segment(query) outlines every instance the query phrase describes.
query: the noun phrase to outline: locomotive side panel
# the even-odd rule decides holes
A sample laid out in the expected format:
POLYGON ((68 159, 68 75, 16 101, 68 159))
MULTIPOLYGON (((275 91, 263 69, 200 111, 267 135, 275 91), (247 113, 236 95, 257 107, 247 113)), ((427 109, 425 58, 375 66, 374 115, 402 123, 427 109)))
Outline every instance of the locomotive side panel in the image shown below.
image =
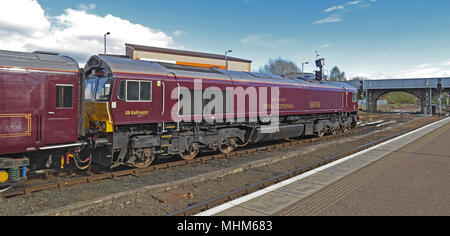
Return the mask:
POLYGON ((342 95, 341 91, 334 89, 325 89, 321 88, 321 89, 314 88, 308 87, 310 88, 306 88, 306 94, 305 105, 306 109, 302 112, 311 113, 332 113, 339 112, 343 111, 342 103, 341 99, 342 95))
POLYGON ((78 107, 77 100, 77 73, 63 75, 40 71, 27 71, 27 73, 19 73, 9 70, 0 70, 0 135, 0 154, 20 153, 36 151, 41 147, 52 144, 59 144, 73 142, 77 142, 77 111, 78 107))
POLYGON ((55 74, 46 76, 45 81, 47 88, 46 96, 47 106, 44 120, 47 126, 42 130, 45 135, 45 144, 50 145, 70 143, 76 142, 78 138, 78 126, 79 122, 78 115, 78 81, 78 73, 67 74, 55 74))
POLYGON ((18 73, 4 68, 0 70, 0 155, 14 153, 19 153, 36 150, 42 145, 42 141, 45 136, 41 131, 43 127, 42 120, 44 116, 45 106, 45 93, 46 89, 43 80, 46 77, 41 74, 18 73))
MULTIPOLYGON (((177 80, 180 86, 185 89, 184 93, 180 91, 180 104, 187 105, 187 108, 183 108, 180 112, 180 118, 186 121, 197 121, 208 120, 206 121, 220 120, 225 121, 227 116, 228 115, 232 114, 231 107, 227 107, 227 104, 231 101, 231 97, 226 92, 228 88, 234 88, 233 83, 229 80, 217 79, 217 80, 205 78, 180 76, 177 80), (209 109, 212 104, 220 104, 216 109, 209 109), (190 99, 182 97, 187 95, 189 92, 190 99), (190 106, 185 103, 190 101, 190 106), (209 92, 205 92, 206 89, 209 92)), ((175 106, 179 99, 173 99, 173 105, 175 106)), ((173 121, 170 116, 165 116, 166 120, 173 121)), ((174 107, 175 110, 178 110, 178 107, 174 107)))
POLYGON ((115 125, 138 124, 149 124, 158 123, 162 121, 163 97, 171 96, 162 90, 165 89, 167 90, 169 85, 173 86, 163 79, 164 77, 158 77, 150 75, 128 75, 128 76, 117 73, 114 79, 114 84, 111 96, 111 103, 115 105, 110 107, 113 121, 115 125))

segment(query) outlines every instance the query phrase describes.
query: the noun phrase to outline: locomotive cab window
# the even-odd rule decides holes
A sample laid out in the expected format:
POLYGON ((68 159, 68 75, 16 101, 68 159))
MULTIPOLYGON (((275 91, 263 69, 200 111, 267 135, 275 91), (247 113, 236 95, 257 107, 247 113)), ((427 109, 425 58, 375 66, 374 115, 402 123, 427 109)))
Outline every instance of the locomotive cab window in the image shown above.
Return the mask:
POLYGON ((118 99, 123 100, 129 102, 151 102, 152 100, 152 82, 142 81, 122 81, 119 83, 118 90, 118 99))
POLYGON ((356 93, 352 93, 352 102, 354 103, 358 102, 358 94, 356 93))
POLYGON ((96 79, 94 78, 88 78, 85 83, 85 99, 89 101, 90 100, 94 100, 95 96, 96 79))
POLYGON ((73 108, 73 85, 56 85, 56 108, 73 108))
POLYGON ((96 100, 101 101, 108 101, 109 99, 112 87, 112 82, 113 82, 112 78, 108 77, 98 78, 98 82, 96 94, 96 100))
POLYGON ((112 75, 107 75, 104 73, 94 73, 95 71, 86 78, 85 87, 85 99, 88 101, 109 101, 111 92, 112 91, 113 79, 112 75))

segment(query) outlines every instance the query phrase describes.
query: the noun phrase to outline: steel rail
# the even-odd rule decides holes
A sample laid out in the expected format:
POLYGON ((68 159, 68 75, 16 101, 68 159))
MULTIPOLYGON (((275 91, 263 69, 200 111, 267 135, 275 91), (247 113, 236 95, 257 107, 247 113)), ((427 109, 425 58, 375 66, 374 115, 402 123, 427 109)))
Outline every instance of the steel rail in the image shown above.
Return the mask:
MULTIPOLYGON (((154 165, 145 168, 137 169, 131 169, 111 172, 80 177, 74 177, 70 179, 62 180, 54 182, 16 188, 12 188, 1 193, 0 194, 0 198, 8 198, 20 196, 28 196, 34 193, 52 189, 62 189, 69 186, 86 183, 88 184, 97 181, 112 179, 112 180, 116 180, 121 177, 130 176, 140 177, 140 174, 148 172, 171 168, 181 166, 185 166, 197 163, 205 163, 214 160, 227 158, 228 159, 238 157, 243 155, 261 152, 269 152, 288 147, 299 146, 299 145, 323 141, 336 138, 348 136, 356 134, 367 133, 379 129, 379 127, 366 127, 361 127, 342 133, 321 137, 298 140, 290 140, 284 143, 235 151, 229 154, 215 154, 197 158, 193 160, 184 160, 154 165)), ((74 171, 67 172, 73 174, 74 171)), ((63 172, 58 172, 58 174, 65 173, 63 172)))
POLYGON ((357 147, 345 152, 329 157, 324 160, 317 161, 295 169, 261 181, 255 184, 238 189, 221 195, 206 201, 194 205, 184 209, 167 214, 166 216, 191 216, 213 208, 228 202, 247 195, 294 177, 343 158, 371 147, 395 138, 417 129, 418 128, 408 128, 410 129, 403 130, 390 136, 381 138, 366 144, 357 147))
POLYGON ((215 154, 197 158, 193 160, 184 160, 154 165, 140 169, 133 169, 117 171, 80 177, 74 177, 69 179, 57 181, 54 182, 16 188, 13 188, 0 194, 0 198, 9 198, 23 195, 28 196, 36 192, 38 192, 53 189, 60 189, 77 184, 90 183, 97 181, 111 179, 116 180, 121 177, 128 176, 133 176, 138 177, 143 173, 181 166, 185 166, 197 163, 205 163, 214 160, 235 158, 243 155, 261 152, 269 152, 288 147, 292 147, 310 143, 318 142, 357 134, 366 133, 379 129, 376 127, 371 128, 365 127, 361 127, 340 134, 326 136, 319 138, 313 138, 290 141, 278 144, 235 151, 229 154, 215 154))

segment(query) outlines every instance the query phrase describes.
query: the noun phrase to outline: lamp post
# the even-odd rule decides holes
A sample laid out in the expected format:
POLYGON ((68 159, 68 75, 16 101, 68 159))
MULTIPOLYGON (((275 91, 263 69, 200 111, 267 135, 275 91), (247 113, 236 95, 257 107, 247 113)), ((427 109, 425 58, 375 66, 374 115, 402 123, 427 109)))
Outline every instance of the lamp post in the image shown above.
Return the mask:
POLYGON ((304 73, 304 66, 305 64, 309 64, 309 62, 303 62, 302 65, 302 73, 304 73))
POLYGON ((228 53, 231 53, 232 51, 233 50, 229 50, 225 52, 225 58, 226 66, 226 70, 228 70, 228 53))
POLYGON ((106 36, 111 34, 109 33, 111 32, 107 32, 104 36, 104 53, 106 57, 106 36))

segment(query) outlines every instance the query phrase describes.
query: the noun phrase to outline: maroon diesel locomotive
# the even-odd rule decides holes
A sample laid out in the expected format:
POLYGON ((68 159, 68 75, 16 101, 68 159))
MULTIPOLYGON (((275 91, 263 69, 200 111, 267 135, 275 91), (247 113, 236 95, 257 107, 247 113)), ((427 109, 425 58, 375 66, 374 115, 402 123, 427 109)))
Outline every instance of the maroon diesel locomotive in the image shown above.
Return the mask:
POLYGON ((110 167, 128 165, 140 168, 148 166, 158 157, 177 155, 186 160, 195 158, 201 150, 217 150, 227 154, 237 147, 253 143, 310 135, 322 136, 355 127, 358 119, 357 90, 344 83, 312 81, 285 78, 265 74, 229 71, 211 68, 203 68, 106 56, 92 56, 82 70, 75 61, 67 57, 45 52, 25 53, 0 51, 0 186, 6 186, 22 180, 29 174, 72 168, 85 169, 93 162, 110 167), (268 121, 276 114, 278 122, 276 126, 268 121))

